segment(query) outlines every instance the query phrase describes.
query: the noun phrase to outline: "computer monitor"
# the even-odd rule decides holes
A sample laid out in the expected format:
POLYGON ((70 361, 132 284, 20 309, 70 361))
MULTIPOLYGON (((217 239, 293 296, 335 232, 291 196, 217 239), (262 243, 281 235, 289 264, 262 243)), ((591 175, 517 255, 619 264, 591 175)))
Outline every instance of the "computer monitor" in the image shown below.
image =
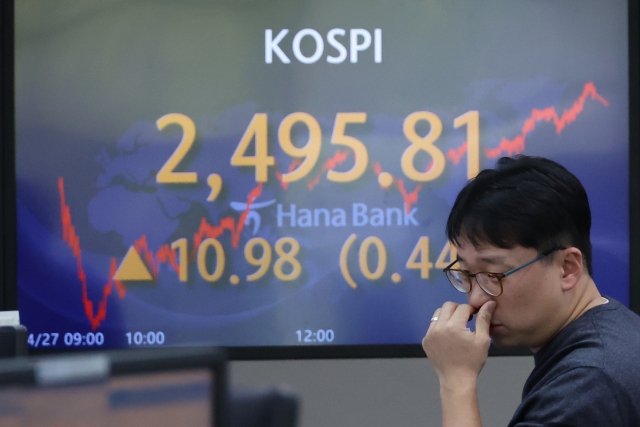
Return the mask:
POLYGON ((59 355, 35 358, 18 358, 0 363, 0 426, 88 425, 132 427, 149 426, 159 427, 166 426, 225 427, 226 386, 224 357, 220 351, 210 348, 196 348, 142 349, 127 351, 59 355))
POLYGON ((467 301, 448 281, 441 269, 457 258, 443 230, 457 192, 482 169, 493 167, 499 157, 520 154, 543 156, 561 162, 585 184, 592 207, 593 276, 601 292, 640 312, 637 273, 639 221, 630 221, 638 207, 638 125, 631 118, 637 115, 637 4, 628 0, 493 0, 368 2, 361 0, 206 1, 48 2, 21 0, 10 11, 16 39, 3 78, 16 77, 2 96, 5 162, 3 209, 0 228, 5 227, 5 308, 18 309, 29 332, 29 352, 197 345, 226 345, 232 358, 424 356, 420 343, 434 311, 446 301, 467 301))

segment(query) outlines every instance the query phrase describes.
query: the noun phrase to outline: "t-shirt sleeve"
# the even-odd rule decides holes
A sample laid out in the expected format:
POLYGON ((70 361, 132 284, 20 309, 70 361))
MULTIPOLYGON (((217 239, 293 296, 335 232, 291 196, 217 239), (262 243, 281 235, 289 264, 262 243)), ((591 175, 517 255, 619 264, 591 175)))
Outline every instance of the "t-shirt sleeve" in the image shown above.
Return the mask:
POLYGON ((540 385, 529 392, 516 412, 509 426, 514 427, 606 427, 627 425, 624 415, 624 398, 618 394, 611 378, 601 368, 587 367, 573 369, 563 373, 547 383, 540 385))

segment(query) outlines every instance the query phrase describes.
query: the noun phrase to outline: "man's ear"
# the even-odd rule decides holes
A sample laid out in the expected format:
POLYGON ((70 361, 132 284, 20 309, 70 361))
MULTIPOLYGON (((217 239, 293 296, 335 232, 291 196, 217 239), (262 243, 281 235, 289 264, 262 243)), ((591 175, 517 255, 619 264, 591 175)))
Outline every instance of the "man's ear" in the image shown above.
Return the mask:
POLYGON ((558 256, 562 258, 558 259, 562 264, 562 290, 567 291, 573 289, 584 273, 583 268, 583 257, 581 252, 578 248, 570 247, 559 252, 558 256))

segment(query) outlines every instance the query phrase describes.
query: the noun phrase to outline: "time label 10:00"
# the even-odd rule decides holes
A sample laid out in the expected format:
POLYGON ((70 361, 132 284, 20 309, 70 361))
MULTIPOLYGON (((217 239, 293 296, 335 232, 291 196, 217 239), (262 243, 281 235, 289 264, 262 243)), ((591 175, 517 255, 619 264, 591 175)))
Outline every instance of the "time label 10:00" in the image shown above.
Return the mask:
POLYGON ((128 345, 161 345, 165 343, 165 336, 163 332, 159 331, 160 332, 148 332, 144 333, 140 332, 128 332, 124 335, 126 336, 128 345))
MULTIPOLYGON (((418 111, 407 116, 403 124, 403 132, 410 145, 402 152, 401 163, 402 170, 406 177, 416 182, 427 182, 437 179, 444 171, 446 160, 444 153, 434 143, 440 138, 443 128, 442 122, 436 114, 426 111, 418 111), (414 164, 415 157, 420 151, 428 153, 432 160, 432 166, 425 171, 419 171, 414 164), (425 136, 421 136, 416 129, 419 122, 427 122, 430 130, 425 136)), ((278 140, 280 148, 288 155, 299 161, 294 169, 281 174, 282 183, 291 183, 306 177, 315 166, 320 156, 322 137, 322 130, 317 120, 308 113, 294 112, 283 119, 278 128, 278 140), (298 148, 292 141, 292 128, 299 123, 307 128, 309 134, 307 144, 298 148)), ((275 158, 268 153, 268 118, 266 113, 255 113, 244 133, 230 160, 232 167, 255 167, 255 180, 260 183, 268 181, 268 168, 275 166, 275 158), (255 141, 253 155, 247 154, 252 141, 255 141)), ((353 151, 355 159, 351 169, 343 172, 327 170, 327 180, 342 183, 356 181, 365 171, 369 163, 369 156, 365 143, 345 133, 347 125, 365 124, 367 120, 367 112, 338 112, 336 116, 330 141, 332 145, 347 147, 353 151)), ((178 146, 156 175, 156 182, 163 184, 190 184, 198 182, 198 174, 194 172, 175 172, 176 168, 189 152, 195 140, 196 128, 191 118, 179 113, 170 113, 159 118, 156 123, 158 130, 162 130, 171 124, 179 125, 183 131, 182 138, 178 146)), ((479 171, 479 111, 471 110, 454 119, 454 128, 466 127, 467 161, 467 174, 469 179, 475 177, 479 171)))

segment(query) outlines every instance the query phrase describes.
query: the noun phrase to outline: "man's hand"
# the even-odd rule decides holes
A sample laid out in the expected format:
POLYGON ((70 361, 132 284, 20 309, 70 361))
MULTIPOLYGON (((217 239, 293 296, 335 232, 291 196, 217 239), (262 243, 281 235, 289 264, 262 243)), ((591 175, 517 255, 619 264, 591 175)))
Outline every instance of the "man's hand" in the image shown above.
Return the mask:
POLYGON ((474 312, 474 308, 470 305, 447 302, 433 314, 439 319, 431 322, 422 343, 423 348, 438 375, 441 385, 455 384, 460 382, 475 381, 486 361, 490 344, 489 329, 492 315, 495 308, 495 301, 489 301, 481 307, 477 315, 475 332, 469 331, 467 327, 467 322, 474 312))
POLYGON ((480 308, 476 320, 476 332, 471 332, 466 326, 469 319, 475 310, 471 305, 447 302, 433 314, 438 319, 432 321, 422 342, 423 348, 431 362, 439 378, 442 407, 442 415, 443 427, 481 427, 481 422, 476 390, 477 378, 486 361, 490 344, 489 330, 492 316, 496 305, 495 301, 489 301, 480 308))

